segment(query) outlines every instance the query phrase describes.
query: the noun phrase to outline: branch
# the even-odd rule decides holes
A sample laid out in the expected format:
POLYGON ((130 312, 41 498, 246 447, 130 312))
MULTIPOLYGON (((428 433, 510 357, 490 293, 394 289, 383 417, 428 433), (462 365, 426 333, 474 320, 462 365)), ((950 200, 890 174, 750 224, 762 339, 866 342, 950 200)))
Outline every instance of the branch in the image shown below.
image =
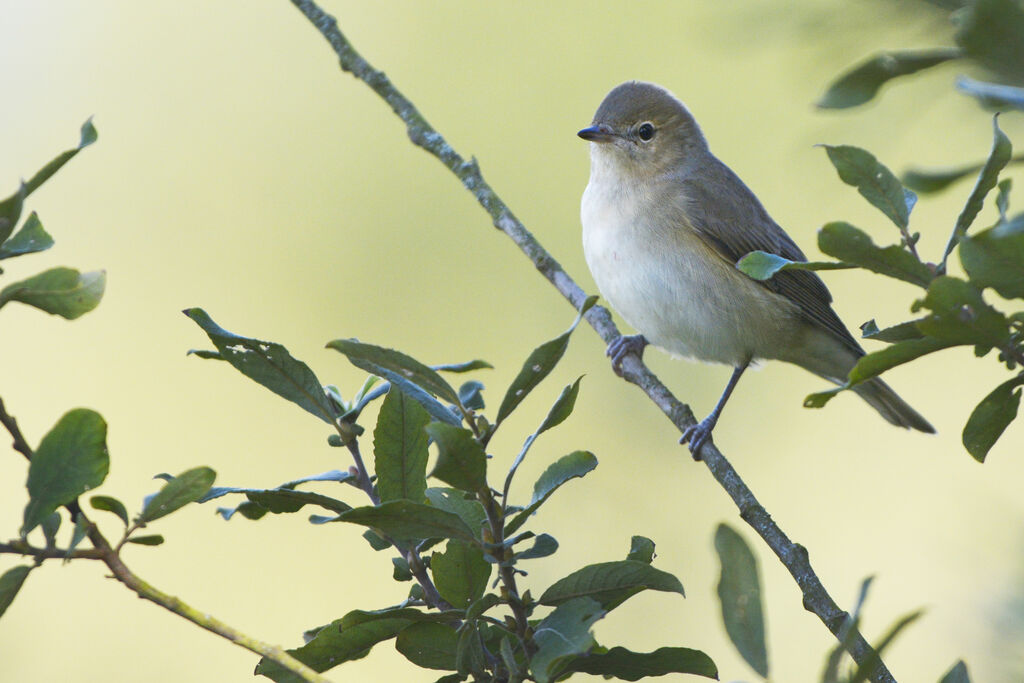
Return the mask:
MULTIPOLYGON (((456 176, 490 216, 494 226, 508 236, 574 308, 579 309, 587 295, 527 230, 483 178, 475 160, 467 161, 452 148, 402 93, 395 88, 385 74, 375 69, 352 46, 338 28, 335 18, 327 14, 312 0, 290 0, 325 37, 339 58, 341 68, 364 82, 382 98, 405 124, 411 141, 437 158, 456 176)), ((816 615, 842 643, 841 628, 849 617, 832 599, 810 566, 806 549, 792 542, 771 518, 722 453, 711 443, 706 443, 700 452, 701 458, 716 479, 737 505, 741 516, 763 539, 791 574, 802 591, 804 607, 816 615)), ((644 391, 681 432, 696 422, 690 409, 675 398, 663 384, 634 356, 627 356, 622 365, 624 378, 644 391)), ((894 678, 861 634, 854 629, 847 648, 857 664, 876 660, 879 664, 870 677, 878 683, 894 682, 894 678)), ((594 306, 585 318, 607 344, 620 335, 606 308, 594 306)))

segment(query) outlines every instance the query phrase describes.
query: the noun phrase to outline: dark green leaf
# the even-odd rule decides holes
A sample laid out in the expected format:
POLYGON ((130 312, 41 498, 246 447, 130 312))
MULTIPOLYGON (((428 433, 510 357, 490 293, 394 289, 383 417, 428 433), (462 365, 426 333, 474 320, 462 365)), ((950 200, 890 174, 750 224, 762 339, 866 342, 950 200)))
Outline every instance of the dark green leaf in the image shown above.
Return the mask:
POLYGON ((983 107, 992 110, 1002 110, 1013 109, 1024 110, 1024 88, 977 80, 962 76, 956 80, 956 88, 962 92, 978 100, 983 107))
POLYGON ((449 538, 472 541, 473 533, 457 515, 433 507, 404 500, 396 500, 383 503, 378 506, 366 506, 353 509, 340 515, 338 520, 370 527, 394 538, 403 539, 449 538))
POLYGON ((1024 385, 1024 375, 1020 375, 1001 384, 984 398, 974 409, 963 430, 962 441, 969 453, 980 462, 984 462, 988 452, 1010 424, 1017 417, 1022 391, 1016 387, 1024 385))
POLYGON ((466 609, 465 616, 466 620, 474 619, 480 616, 493 607, 501 603, 499 596, 493 593, 489 593, 484 595, 473 603, 466 609))
POLYGON ((636 653, 621 647, 615 647, 607 652, 601 653, 597 652, 574 659, 562 671, 585 673, 623 680, 636 681, 648 677, 661 676, 673 673, 681 673, 692 674, 714 679, 718 678, 717 668, 709 656, 702 651, 679 647, 664 647, 649 653, 636 653))
POLYGON ((443 553, 434 553, 431 558, 430 568, 438 591, 454 608, 463 609, 482 596, 490 577, 491 566, 484 558, 480 549, 474 545, 463 541, 449 540, 443 553))
POLYGON ((1024 33, 1024 8, 1017 0, 977 0, 965 4, 965 10, 956 15, 957 30, 953 38, 968 57, 999 76, 1012 82, 1024 82, 1024 42, 1020 38, 1024 33))
POLYGON ((148 523, 172 513, 188 504, 196 501, 203 497, 211 488, 216 476, 215 471, 208 467, 197 467, 184 472, 165 484, 163 488, 154 496, 147 501, 138 519, 138 523, 148 523))
POLYGON ((20 230, 12 237, 0 245, 0 260, 31 253, 45 251, 53 246, 54 240, 44 229, 36 213, 32 212, 20 230))
POLYGON ((879 330, 874 320, 871 320, 861 326, 861 330, 863 338, 890 343, 894 343, 914 339, 919 339, 924 336, 917 326, 918 320, 905 322, 879 330))
POLYGON ((0 243, 6 241, 13 231, 21 215, 25 198, 27 198, 26 185, 21 183, 18 190, 13 194, 0 202, 0 243))
POLYGON ((46 548, 51 549, 56 546, 56 537, 62 522, 62 519, 59 511, 55 511, 42 520, 41 526, 46 542, 46 548))
POLYGON ((916 199, 913 193, 907 194, 900 182, 893 173, 869 152, 857 147, 844 145, 840 146, 821 145, 826 151, 829 158, 843 182, 856 188, 861 195, 893 221, 899 227, 904 229, 908 227, 910 211, 916 199))
POLYGON ((126 527, 129 525, 129 516, 126 508, 122 502, 115 498, 108 496, 93 496, 90 500, 91 507, 98 510, 108 511, 118 516, 123 522, 126 527))
POLYGON ((59 267, 48 270, 26 279, 9 285, 0 291, 0 307, 11 301, 17 301, 34 307, 49 313, 73 320, 94 309, 99 303, 104 293, 106 278, 105 271, 94 271, 83 273, 71 268, 59 267))
POLYGON ((630 595, 642 590, 653 590, 678 593, 685 596, 681 582, 671 574, 657 569, 641 561, 623 560, 588 565, 555 582, 542 595, 539 602, 546 605, 557 605, 576 598, 585 596, 597 600, 607 609, 622 603, 621 597, 624 592, 631 591, 630 595))
POLYGON ((856 267, 856 265, 838 262, 806 262, 792 261, 777 255, 761 251, 754 251, 747 254, 736 263, 736 268, 750 277, 760 281, 768 280, 779 271, 788 270, 831 270, 848 269, 856 267))
POLYGON ((455 373, 462 373, 480 369, 493 369, 493 365, 483 360, 478 359, 462 363, 434 365, 430 367, 436 371, 443 371, 455 373))
POLYGON ((249 490, 245 491, 247 499, 275 514, 296 512, 306 504, 317 505, 340 514, 353 509, 349 505, 341 501, 318 493, 288 489, 272 489, 268 490, 249 490))
POLYGON ((33 567, 25 565, 20 565, 6 571, 0 578, 0 617, 4 614, 13 601, 33 567))
POLYGON ((430 415, 418 404, 393 384, 381 406, 374 432, 374 461, 378 491, 383 501, 405 499, 417 502, 423 502, 426 486, 426 468, 428 456, 428 438, 424 428, 430 421, 430 415))
POLYGON ((65 554, 64 563, 69 562, 74 551, 88 533, 90 523, 86 519, 85 515, 79 514, 75 516, 75 524, 73 528, 72 537, 65 554))
POLYGON ((1002 222, 991 228, 974 235, 964 235, 959 244, 959 257, 972 283, 980 287, 991 287, 1005 298, 1024 298, 1024 215, 1020 215, 1007 222, 1002 222))
POLYGON ((911 51, 883 52, 876 55, 845 73, 832 83, 817 103, 818 107, 828 109, 840 109, 852 107, 868 102, 874 97, 882 85, 892 79, 914 73, 963 56, 960 50, 948 48, 938 48, 929 50, 911 51))
POLYGON ((631 540, 631 547, 626 559, 651 564, 655 555, 655 544, 651 539, 638 535, 634 535, 631 540))
POLYGON ((98 138, 98 134, 90 118, 81 126, 79 143, 77 147, 64 152, 52 160, 32 177, 26 184, 26 196, 34 191, 55 173, 81 150, 95 142, 98 138))
POLYGON ((393 580, 400 582, 411 581, 413 578, 408 562, 402 557, 392 557, 391 561, 394 567, 393 574, 393 580))
POLYGON ((456 667, 460 675, 474 674, 475 680, 494 680, 486 671, 486 663, 481 636, 481 630, 488 627, 474 624, 467 624, 461 628, 458 634, 458 640, 456 654, 456 667))
POLYGON ((960 660, 947 672, 939 682, 940 683, 971 683, 970 680, 965 662, 960 660))
POLYGON ((923 611, 916 611, 898 620, 890 629, 852 676, 849 683, 863 683, 868 680, 881 660, 882 655, 900 632, 923 614, 923 611))
POLYGON ((219 360, 223 361, 226 360, 218 351, 197 349, 190 349, 185 355, 192 355, 204 359, 219 360))
POLYGON ((458 641, 458 636, 454 628, 440 623, 420 622, 410 626, 399 633, 395 645, 396 649, 410 661, 420 667, 441 670, 455 670, 458 641))
POLYGON ((1012 152, 1012 146, 1008 138, 1000 129, 998 125, 998 114, 993 119, 993 145, 988 158, 980 172, 970 196, 957 220, 944 253, 943 264, 948 256, 966 233, 983 206, 986 195, 997 185, 999 173, 1009 162, 1012 152))
POLYGON ((484 410, 485 404, 482 393, 484 386, 481 382, 474 380, 463 383, 460 387, 458 393, 462 404, 469 410, 484 410))
MULTIPOLYGON (((376 552, 392 547, 390 543, 374 532, 370 529, 367 529, 362 535, 376 552)), ((332 521, 340 521, 336 518, 332 518, 332 521)))
POLYGON ((555 553, 558 548, 558 542, 554 537, 548 534, 542 533, 536 537, 533 545, 526 550, 515 553, 514 558, 517 560, 537 559, 549 556, 555 553))
POLYGON ((248 519, 255 521, 260 519, 266 515, 269 511, 268 509, 248 500, 233 508, 219 507, 215 511, 226 521, 230 520, 236 512, 248 519))
POLYGON ((721 565, 721 572, 718 590, 724 624, 728 635, 745 661, 763 678, 767 678, 769 673, 760 580, 756 560, 748 545, 738 533, 725 524, 719 524, 715 536, 715 546, 721 565))
POLYGON ((539 648, 530 661, 530 670, 538 683, 548 683, 558 678, 567 663, 588 652, 594 647, 595 643, 590 628, 606 614, 599 603, 589 597, 581 597, 562 603, 535 627, 535 643, 539 648))
POLYGON ((1009 343, 1010 332, 1008 318, 984 302, 980 291, 970 283, 950 276, 941 276, 932 282, 924 299, 914 306, 931 310, 932 314, 917 322, 918 329, 929 336, 955 344, 981 345, 1000 348, 1009 343))
POLYGON ((478 540, 481 534, 481 530, 486 520, 486 513, 482 505, 475 497, 460 490, 442 487, 434 487, 426 489, 426 496, 432 506, 441 510, 457 515, 473 533, 478 540))
POLYGON ((486 455, 482 447, 469 430, 439 422, 433 422, 426 427, 426 432, 438 446, 439 453, 435 467, 431 475, 459 489, 472 492, 477 491, 486 486, 486 455))
POLYGON ((825 225, 818 233, 818 245, 823 252, 844 261, 877 273, 909 282, 926 288, 933 277, 932 271, 907 250, 898 245, 879 247, 874 244, 869 235, 852 225, 842 222, 834 222, 825 225))
POLYGON ((548 467, 536 482, 530 505, 512 519, 506 527, 506 535, 510 535, 520 528, 537 509, 564 483, 574 478, 582 477, 597 467, 597 459, 593 454, 587 451, 576 451, 563 457, 548 467))
POLYGON ((860 612, 866 600, 868 591, 874 578, 869 576, 862 581, 857 600, 852 611, 847 616, 840 628, 839 642, 831 651, 826 661, 826 665, 820 683, 840 683, 840 665, 843 657, 848 651, 855 637, 859 637, 860 612))
POLYGON ((97 487, 104 481, 109 469, 109 457, 106 444, 107 424, 97 412, 86 409, 74 409, 65 414, 43 438, 30 463, 27 485, 30 499, 24 513, 24 521, 21 534, 26 535, 60 506, 69 503, 87 491, 97 487))
MULTIPOLYGON (((912 169, 905 172, 902 179, 903 185, 920 193, 929 193, 941 191, 953 183, 966 177, 978 174, 984 166, 983 162, 971 165, 950 169, 912 169)), ((1007 165, 1024 162, 1024 154, 1011 157, 1007 165)))
POLYGON ((278 395, 292 402, 332 426, 337 416, 319 380, 306 364, 292 357, 284 346, 280 344, 236 335, 218 326, 204 310, 197 308, 191 308, 184 311, 209 337, 222 357, 243 374, 278 395))
POLYGON ((508 389, 500 406, 495 423, 496 427, 502 423, 537 385, 551 372, 563 355, 568 345, 569 339, 585 313, 596 303, 597 297, 593 296, 585 301, 572 325, 566 332, 536 348, 530 355, 508 389))
POLYGON ((570 384, 565 387, 549 411, 545 419, 535 433, 537 435, 554 427, 565 421, 572 413, 578 394, 582 376, 570 384))
POLYGON ((425 395, 430 394, 450 403, 461 405, 457 393, 446 380, 433 369, 398 351, 363 343, 353 339, 339 339, 329 342, 327 346, 346 355, 352 364, 366 371, 384 378, 397 385, 411 397, 420 402, 431 415, 450 424, 458 424, 459 420, 452 412, 439 403, 425 395))
POLYGON ((148 546, 155 546, 164 543, 164 537, 161 535, 146 535, 144 536, 134 536, 129 538, 126 542, 148 546))

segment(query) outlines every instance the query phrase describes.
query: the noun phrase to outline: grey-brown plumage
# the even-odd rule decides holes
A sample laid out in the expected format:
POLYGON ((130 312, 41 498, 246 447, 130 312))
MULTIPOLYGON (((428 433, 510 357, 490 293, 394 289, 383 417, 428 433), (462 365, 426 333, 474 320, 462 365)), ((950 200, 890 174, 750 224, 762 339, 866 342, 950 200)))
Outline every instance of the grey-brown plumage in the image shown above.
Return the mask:
MULTIPOLYGON (((714 411, 684 436, 695 453, 709 436, 728 397, 744 369, 755 359, 777 359, 795 363, 835 383, 843 383, 854 364, 865 353, 830 306, 833 299, 821 279, 810 271, 782 271, 766 282, 753 281, 734 267, 745 254, 759 250, 802 262, 806 257, 739 178, 711 153, 698 125, 683 104, 669 92, 651 83, 630 82, 613 89, 601 104, 590 127, 578 133, 591 142, 591 177, 581 206, 585 256, 603 296, 643 335, 638 338, 626 338, 608 348, 616 366, 626 352, 640 350, 647 341, 676 354, 733 365, 735 373, 714 411)), ((872 379, 854 390, 892 424, 930 432, 935 429, 880 380, 872 379)))

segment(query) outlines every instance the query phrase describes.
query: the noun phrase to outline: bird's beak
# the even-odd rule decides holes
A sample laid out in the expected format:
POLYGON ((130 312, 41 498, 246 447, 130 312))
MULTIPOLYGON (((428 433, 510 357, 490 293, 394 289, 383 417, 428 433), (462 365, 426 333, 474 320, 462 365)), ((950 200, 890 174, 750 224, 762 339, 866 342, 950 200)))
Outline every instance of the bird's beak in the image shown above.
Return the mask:
POLYGON ((616 136, 610 126, 603 124, 599 124, 581 130, 576 134, 581 138, 591 142, 602 143, 611 141, 616 136))

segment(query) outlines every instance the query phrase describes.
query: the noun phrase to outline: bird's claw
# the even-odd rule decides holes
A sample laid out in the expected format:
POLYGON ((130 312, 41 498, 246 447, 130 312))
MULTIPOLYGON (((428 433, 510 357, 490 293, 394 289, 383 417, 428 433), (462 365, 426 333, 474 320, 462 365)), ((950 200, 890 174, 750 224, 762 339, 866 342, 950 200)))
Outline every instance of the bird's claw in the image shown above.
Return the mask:
POLYGON ((700 422, 687 428, 678 442, 681 444, 688 444, 691 454, 695 460, 701 460, 700 454, 700 450, 706 442, 711 442, 712 432, 716 422, 706 418, 700 422))
POLYGON ((622 373, 621 364, 627 354, 634 353, 638 359, 642 359, 643 352, 648 343, 647 339, 642 335, 632 335, 628 336, 620 336, 612 341, 608 346, 605 354, 611 358, 613 371, 621 377, 622 373))

